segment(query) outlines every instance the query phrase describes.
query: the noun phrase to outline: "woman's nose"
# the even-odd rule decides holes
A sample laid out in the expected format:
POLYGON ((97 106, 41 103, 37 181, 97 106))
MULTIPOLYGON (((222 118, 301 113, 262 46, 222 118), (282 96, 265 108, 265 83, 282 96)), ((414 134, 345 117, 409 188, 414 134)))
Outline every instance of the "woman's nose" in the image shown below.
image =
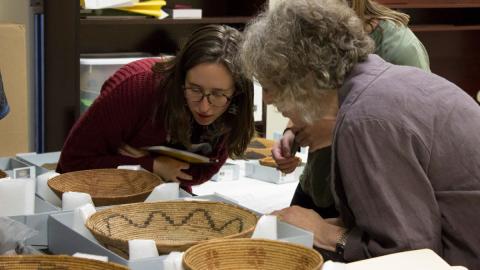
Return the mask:
POLYGON ((200 111, 204 112, 209 110, 211 105, 210 104, 208 100, 208 97, 206 96, 205 95, 199 103, 199 107, 200 111))

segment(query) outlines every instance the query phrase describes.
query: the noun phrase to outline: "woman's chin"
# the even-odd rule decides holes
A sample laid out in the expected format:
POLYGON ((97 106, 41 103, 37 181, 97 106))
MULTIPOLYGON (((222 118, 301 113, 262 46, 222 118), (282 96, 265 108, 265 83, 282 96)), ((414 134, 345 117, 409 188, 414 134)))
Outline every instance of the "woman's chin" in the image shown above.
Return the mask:
POLYGON ((196 122, 200 125, 205 126, 209 125, 213 123, 215 119, 210 118, 206 118, 197 116, 198 117, 195 117, 196 122))

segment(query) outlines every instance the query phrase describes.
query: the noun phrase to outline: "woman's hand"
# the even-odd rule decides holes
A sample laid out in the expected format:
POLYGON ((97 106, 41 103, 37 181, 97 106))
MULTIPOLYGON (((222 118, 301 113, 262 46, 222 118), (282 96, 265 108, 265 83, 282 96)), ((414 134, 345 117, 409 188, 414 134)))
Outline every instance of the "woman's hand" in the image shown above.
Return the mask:
POLYGON ((117 152, 121 155, 122 155, 134 158, 138 158, 149 155, 148 151, 135 148, 127 144, 122 144, 117 150, 117 152))
POLYGON ((276 141, 272 147, 272 156, 276 163, 279 170, 284 173, 289 173, 293 172, 298 165, 300 161, 293 155, 291 155, 291 149, 293 142, 295 138, 295 134, 289 129, 285 131, 280 141, 276 141))
POLYGON ((177 182, 181 180, 192 180, 192 176, 188 174, 183 171, 189 169, 190 165, 189 163, 184 162, 165 156, 160 156, 154 159, 153 168, 153 172, 163 178, 166 182, 172 181, 177 182))
POLYGON ((279 219, 283 221, 304 229, 313 232, 314 236, 314 245, 321 248, 332 251, 335 251, 337 241, 346 230, 346 229, 340 226, 342 220, 334 219, 330 219, 326 220, 313 210, 297 206, 293 206, 272 212, 272 215, 276 215, 279 219))

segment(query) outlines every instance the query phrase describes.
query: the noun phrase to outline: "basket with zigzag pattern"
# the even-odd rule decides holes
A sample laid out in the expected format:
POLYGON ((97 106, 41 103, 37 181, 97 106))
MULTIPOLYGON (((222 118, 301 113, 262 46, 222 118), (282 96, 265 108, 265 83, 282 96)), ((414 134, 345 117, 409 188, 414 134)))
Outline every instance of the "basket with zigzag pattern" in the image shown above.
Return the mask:
POLYGON ((60 255, 23 255, 19 256, 0 256, 0 269, 17 270, 83 270, 87 269, 92 270, 128 270, 128 268, 124 266, 113 263, 103 262, 96 260, 87 259, 68 256, 60 255))
POLYGON ((233 205, 219 202, 199 201, 166 201, 151 203, 139 203, 117 206, 97 212, 87 220, 86 227, 90 230, 97 240, 107 248, 128 259, 128 241, 134 239, 151 239, 155 241, 159 253, 163 254, 175 251, 183 251, 192 246, 201 242, 213 239, 250 237, 257 222, 256 214, 246 209, 233 205))

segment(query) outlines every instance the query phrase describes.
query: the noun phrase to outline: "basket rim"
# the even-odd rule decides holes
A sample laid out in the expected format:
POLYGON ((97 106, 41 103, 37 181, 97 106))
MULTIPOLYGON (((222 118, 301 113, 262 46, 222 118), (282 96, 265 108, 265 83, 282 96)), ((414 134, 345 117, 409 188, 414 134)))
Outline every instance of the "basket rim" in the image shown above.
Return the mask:
POLYGON ((3 263, 18 262, 18 260, 22 260, 27 259, 35 260, 37 259, 40 264, 42 260, 43 261, 47 262, 59 260, 59 259, 63 260, 84 262, 86 266, 92 263, 100 266, 104 266, 109 265, 117 269, 123 269, 128 270, 129 268, 127 266, 117 263, 109 261, 105 262, 98 260, 87 258, 64 255, 59 254, 59 255, 53 254, 55 255, 6 255, 0 256, 0 264, 3 263))
POLYGON ((256 246, 262 243, 273 244, 277 244, 289 246, 302 249, 307 251, 312 254, 314 254, 319 260, 319 264, 314 269, 321 269, 318 267, 322 266, 325 260, 321 254, 316 250, 312 248, 305 247, 304 245, 278 240, 273 240, 261 238, 237 238, 235 239, 215 239, 200 243, 189 248, 183 253, 182 258, 182 264, 185 268, 185 264, 190 270, 193 267, 187 263, 186 258, 190 253, 198 251, 196 250, 201 250, 205 248, 205 246, 214 245, 218 243, 231 243, 230 247, 231 246, 235 246, 235 243, 242 242, 250 242, 257 243, 256 246))
POLYGON ((114 241, 120 241, 118 242, 128 243, 129 240, 108 236, 102 233, 93 230, 91 223, 92 218, 97 215, 97 216, 103 212, 109 211, 113 208, 119 208, 133 206, 137 205, 154 204, 179 203, 184 204, 194 203, 207 204, 217 204, 238 209, 247 212, 253 216, 254 216, 256 220, 255 225, 248 229, 245 229, 243 232, 237 233, 223 237, 206 240, 198 241, 184 241, 173 244, 164 243, 155 241, 156 245, 161 245, 167 247, 179 247, 190 244, 201 243, 205 241, 211 241, 215 239, 228 239, 237 237, 241 235, 248 234, 254 230, 258 221, 258 215, 251 210, 241 206, 233 204, 223 202, 211 201, 199 201, 177 200, 167 200, 169 201, 146 202, 135 203, 119 205, 114 206, 98 211, 90 216, 85 223, 85 225, 87 228, 94 236, 99 235, 103 237, 106 237, 114 241))
MULTIPOLYGON (((47 185, 55 192, 62 194, 66 192, 73 192, 71 191, 63 191, 51 186, 50 181, 52 181, 56 178, 61 176, 65 174, 77 174, 83 172, 91 171, 95 172, 104 171, 112 171, 116 170, 132 172, 138 172, 151 174, 152 178, 155 178, 159 180, 159 185, 165 183, 165 181, 159 176, 155 174, 148 171, 140 170, 117 169, 115 168, 103 168, 101 169, 91 169, 75 171, 64 173, 51 178, 47 181, 47 185)), ((110 196, 106 195, 98 196, 92 196, 92 198, 99 199, 109 199, 130 198, 135 197, 143 195, 149 194, 154 190, 152 189, 153 190, 148 190, 144 191, 121 196, 110 196)))

